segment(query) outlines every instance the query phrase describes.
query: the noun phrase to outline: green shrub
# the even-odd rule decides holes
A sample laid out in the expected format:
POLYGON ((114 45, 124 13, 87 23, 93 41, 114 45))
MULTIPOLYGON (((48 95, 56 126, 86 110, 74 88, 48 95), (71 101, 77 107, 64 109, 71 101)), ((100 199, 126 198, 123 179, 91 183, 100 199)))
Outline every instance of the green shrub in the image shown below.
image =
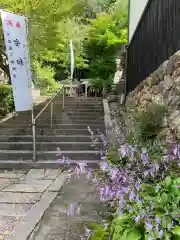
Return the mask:
POLYGON ((42 67, 40 63, 38 62, 34 62, 34 67, 36 74, 37 78, 35 84, 35 86, 41 90, 41 94, 44 95, 51 95, 55 93, 59 88, 60 90, 61 85, 54 79, 55 73, 54 69, 50 67, 42 67))
POLYGON ((4 84, 0 84, 0 117, 2 117, 11 112, 14 110, 14 102, 13 98, 12 87, 9 85, 4 84))
POLYGON ((152 104, 147 107, 146 111, 139 111, 139 112, 135 114, 134 120, 136 132, 136 137, 140 139, 139 140, 145 141, 149 139, 153 139, 157 137, 158 133, 159 134, 163 127, 164 121, 165 116, 168 112, 167 108, 164 106, 156 104, 152 104))
POLYGON ((141 234, 144 235, 144 239, 176 239, 180 239, 180 190, 179 186, 180 182, 180 178, 176 178, 168 176, 162 181, 156 184, 141 184, 139 190, 134 194, 137 194, 138 198, 127 202, 124 210, 127 212, 129 219, 134 220, 133 226, 137 228, 141 228, 141 234))

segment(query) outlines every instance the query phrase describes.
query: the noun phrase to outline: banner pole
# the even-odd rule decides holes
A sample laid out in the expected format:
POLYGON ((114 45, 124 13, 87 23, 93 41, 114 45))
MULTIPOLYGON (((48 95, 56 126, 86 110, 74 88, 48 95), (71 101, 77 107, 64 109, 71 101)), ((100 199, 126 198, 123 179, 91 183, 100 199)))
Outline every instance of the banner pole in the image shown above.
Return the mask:
MULTIPOLYGON (((33 146, 33 162, 36 162, 36 122, 34 114, 34 110, 33 95, 33 80, 32 78, 34 77, 31 73, 31 85, 32 97, 32 101, 31 116, 32 126, 32 130, 33 146)), ((26 25, 27 37, 27 45, 29 42, 29 30, 28 26, 29 28, 28 19, 28 1, 24 0, 24 9, 26 25)), ((29 67, 30 65, 30 55, 28 51, 29 63, 29 67)))

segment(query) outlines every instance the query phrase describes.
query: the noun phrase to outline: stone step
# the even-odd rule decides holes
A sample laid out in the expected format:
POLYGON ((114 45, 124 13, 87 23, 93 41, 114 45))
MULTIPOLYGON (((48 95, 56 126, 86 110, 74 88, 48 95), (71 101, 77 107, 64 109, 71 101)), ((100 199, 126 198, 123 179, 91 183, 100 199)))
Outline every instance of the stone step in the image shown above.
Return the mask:
MULTIPOLYGON (((90 103, 95 102, 102 102, 103 98, 97 97, 86 97, 88 98, 80 97, 76 98, 72 97, 65 97, 65 101, 68 102, 86 102, 90 103)), ((57 101, 59 100, 57 99, 56 99, 57 101)))
MULTIPOLYGON (((81 161, 85 160, 89 160, 96 161, 102 158, 101 157, 100 151, 96 150, 85 150, 81 151, 77 150, 70 150, 68 151, 37 151, 36 153, 36 157, 37 161, 40 160, 44 161, 47 160, 54 161, 58 161, 65 157, 71 160, 75 160, 77 161, 81 160, 81 161)), ((33 156, 33 152, 31 151, 25 150, 21 151, 17 150, 0 150, 0 162, 3 161, 7 160, 8 161, 32 161, 33 156)))
MULTIPOLYGON (((61 124, 68 123, 75 123, 73 124, 80 123, 90 125, 91 125, 91 123, 95 122, 99 124, 103 124, 104 126, 104 116, 86 116, 82 115, 76 116, 73 115, 69 116, 59 116, 55 115, 57 116, 53 116, 53 123, 61 124)), ((20 123, 25 124, 25 123, 29 124, 33 123, 32 122, 31 118, 15 118, 17 119, 10 120, 4 123, 12 124, 16 124, 20 123)), ((37 123, 46 124, 50 123, 50 116, 46 117, 42 116, 37 120, 37 123)))
MULTIPOLYGON (((71 124, 84 125, 86 129, 88 127, 86 126, 90 126, 99 125, 104 126, 104 120, 102 119, 97 120, 95 119, 91 120, 85 119, 67 119, 63 118, 65 119, 54 119, 53 122, 53 127, 54 129, 56 125, 61 124, 71 124)), ((32 124, 30 120, 22 121, 21 124, 17 120, 16 122, 15 120, 10 122, 4 123, 10 126, 15 126, 11 128, 16 128, 16 126, 23 125, 21 126, 31 127, 32 125, 32 124)), ((47 125, 47 127, 50 127, 50 124, 51 120, 49 119, 42 119, 44 120, 37 121, 37 126, 42 125, 47 125)), ((6 128, 2 125, 0 125, 1 128, 6 128)))
MULTIPOLYGON (((38 142, 37 141, 36 146, 37 151, 57 151, 57 149, 62 151, 69 150, 97 150, 102 148, 103 146, 103 144, 102 143, 98 143, 94 144, 91 142, 38 142)), ((21 142, 23 141, 17 142, 12 142, 8 141, 10 142, 0 142, 0 150, 19 150, 23 151, 24 150, 33 150, 33 142, 21 142)))
MULTIPOLYGON (((88 126, 89 125, 81 123, 83 124, 78 123, 80 124, 55 124, 53 125, 53 129, 71 129, 77 129, 77 130, 81 129, 83 130, 88 128, 88 126)), ((21 124, 15 123, 17 124, 3 124, 1 127, 1 128, 6 129, 15 129, 13 130, 18 131, 19 128, 21 132, 23 129, 31 128, 32 126, 32 124, 21 124)), ((48 131, 50 128, 50 124, 47 124, 41 123, 40 122, 36 124, 36 129, 45 129, 43 130, 48 131)), ((102 129, 102 130, 104 129, 104 125, 102 124, 91 124, 90 127, 93 130, 102 129)))
MULTIPOLYGON (((40 128, 36 128, 36 134, 39 135, 61 135, 59 134, 66 135, 86 135, 90 134, 87 128, 81 129, 82 128, 76 129, 58 129, 52 128, 54 129, 46 128, 42 128, 38 127, 40 128)), ((26 134, 28 135, 32 134, 32 128, 15 128, 9 129, 3 128, 5 129, 0 129, 0 134, 7 135, 19 135, 26 134)), ((100 127, 102 128, 90 128, 93 130, 94 134, 101 133, 105 132, 104 127, 100 127)))
MULTIPOLYGON (((98 112, 96 113, 103 113, 104 111, 105 110, 101 107, 102 108, 97 107, 99 108, 93 108, 95 107, 91 106, 88 108, 83 107, 83 109, 81 106, 81 108, 77 106, 71 107, 71 106, 63 108, 65 109, 63 110, 61 106, 53 106, 53 109, 55 112, 59 112, 60 113, 64 111, 65 112, 77 112, 84 113, 91 112, 89 113, 93 112, 92 113, 98 112)), ((50 108, 48 108, 44 110, 43 114, 47 114, 50 113, 50 108)), ((41 111, 34 111, 35 116, 41 111)))
MULTIPOLYGON (((8 160, 10 161, 4 160, 0 160, 0 169, 38 169, 56 169, 60 168, 64 169, 64 165, 57 162, 58 161, 52 160, 48 160, 42 161, 44 160, 39 160, 35 162, 31 160, 25 161, 16 161, 8 160)), ((93 168, 99 168, 99 162, 100 164, 101 160, 95 160, 97 161, 91 160, 84 160, 82 161, 77 161, 80 162, 85 163, 89 166, 88 167, 95 169, 93 168)), ((77 165, 76 160, 70 160, 70 167, 74 167, 77 165)))
MULTIPOLYGON (((53 127, 55 129, 87 129, 88 125, 83 123, 76 124, 70 123, 71 124, 65 123, 63 124, 54 124, 53 127)), ((17 123, 11 124, 5 123, 0 125, 1 128, 14 129, 19 129, 24 128, 22 129, 28 128, 32 126, 32 124, 17 123)), ((48 130, 50 128, 50 124, 48 124, 37 122, 39 123, 35 126, 38 128, 42 128, 46 130, 48 130)), ((91 123, 90 127, 93 129, 101 129, 103 126, 103 124, 96 124, 91 123)))
MULTIPOLYGON (((74 119, 81 119, 79 120, 83 119, 98 120, 99 118, 102 119, 104 118, 104 114, 100 113, 93 112, 95 113, 90 112, 83 114, 80 112, 67 112, 61 113, 63 112, 54 111, 53 118, 54 119, 69 119, 67 118, 74 119)), ((9 120, 5 122, 8 123, 13 122, 11 123, 18 122, 24 122, 26 121, 31 122, 32 120, 31 115, 24 116, 20 115, 15 117, 9 119, 9 120)), ((50 112, 48 113, 44 113, 37 119, 43 121, 45 119, 50 119, 50 112)))
MULTIPOLYGON (((87 106, 87 107, 91 106, 98 107, 96 106, 100 107, 99 106, 103 107, 103 101, 88 102, 78 101, 80 102, 76 101, 65 101, 64 104, 66 106, 87 106)), ((63 102, 55 101, 54 104, 61 105, 63 104, 63 102)))
MULTIPOLYGON (((73 142, 92 142, 92 137, 89 135, 54 135, 55 136, 51 135, 45 136, 40 135, 36 135, 36 138, 37 142, 73 142)), ((13 135, 15 136, 0 135, 0 143, 3 142, 32 142, 32 135, 13 135)), ((98 135, 94 135, 94 138, 98 139, 99 142, 100 140, 100 136, 98 135)))
MULTIPOLYGON (((58 116, 57 113, 54 117, 53 115, 53 119, 56 120, 60 121, 61 120, 84 120, 88 121, 86 120, 93 121, 102 120, 104 119, 104 115, 88 115, 78 114, 80 115, 72 114, 74 115, 65 114, 62 116, 63 115, 58 116)), ((47 116, 42 115, 39 119, 42 121, 49 119, 50 121, 50 116, 51 115, 47 116)), ((29 120, 31 120, 30 118, 29 120)))

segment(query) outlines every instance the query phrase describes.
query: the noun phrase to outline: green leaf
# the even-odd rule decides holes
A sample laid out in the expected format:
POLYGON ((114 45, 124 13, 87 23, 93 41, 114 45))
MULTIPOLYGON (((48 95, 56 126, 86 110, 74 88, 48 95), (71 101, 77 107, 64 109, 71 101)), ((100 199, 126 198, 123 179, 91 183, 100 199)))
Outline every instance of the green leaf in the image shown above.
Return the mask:
POLYGON ((164 183, 166 187, 169 187, 172 183, 172 178, 168 176, 168 177, 165 178, 164 183))
POLYGON ((126 237, 126 240, 140 240, 142 236, 141 235, 141 231, 140 233, 139 229, 135 228, 132 228, 128 233, 126 237))
POLYGON ((166 205, 168 201, 168 195, 165 193, 162 194, 160 200, 161 198, 161 203, 164 205, 166 205))
POLYGON ((172 240, 180 240, 180 236, 176 235, 173 235, 173 236, 172 240))
POLYGON ((172 231, 173 234, 180 236, 180 226, 175 226, 175 227, 172 231))

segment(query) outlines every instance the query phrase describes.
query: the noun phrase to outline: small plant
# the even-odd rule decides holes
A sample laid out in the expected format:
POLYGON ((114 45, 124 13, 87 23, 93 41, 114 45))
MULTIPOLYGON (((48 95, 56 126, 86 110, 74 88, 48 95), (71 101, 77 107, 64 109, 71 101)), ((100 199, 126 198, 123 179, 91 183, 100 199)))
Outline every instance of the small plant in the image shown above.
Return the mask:
POLYGON ((106 227, 99 225, 95 223, 91 223, 89 226, 93 233, 91 237, 90 236, 90 240, 107 240, 108 238, 109 232, 108 234, 108 229, 106 227))
POLYGON ((164 106, 156 104, 151 104, 151 105, 147 107, 146 111, 141 111, 135 114, 134 120, 135 128, 138 133, 139 134, 135 134, 140 138, 141 141, 147 141, 147 140, 156 138, 159 133, 162 129, 163 128, 164 120, 165 116, 168 112, 167 108, 164 106))
POLYGON ((134 223, 131 218, 127 215, 122 215, 124 216, 117 216, 113 221, 111 227, 112 240, 141 240, 142 238, 142 236, 140 228, 136 227, 134 223))

